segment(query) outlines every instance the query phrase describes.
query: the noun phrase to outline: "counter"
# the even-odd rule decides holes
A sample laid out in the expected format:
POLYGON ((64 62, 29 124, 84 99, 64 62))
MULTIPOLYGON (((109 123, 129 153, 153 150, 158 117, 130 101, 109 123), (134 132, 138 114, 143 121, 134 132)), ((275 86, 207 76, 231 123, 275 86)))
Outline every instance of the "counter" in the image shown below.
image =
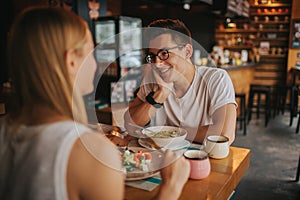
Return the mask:
POLYGON ((250 84, 253 82, 254 78, 255 67, 259 64, 256 63, 248 63, 237 66, 225 66, 219 67, 227 71, 229 75, 230 76, 236 93, 246 94, 246 99, 248 99, 248 96, 250 88, 250 84))

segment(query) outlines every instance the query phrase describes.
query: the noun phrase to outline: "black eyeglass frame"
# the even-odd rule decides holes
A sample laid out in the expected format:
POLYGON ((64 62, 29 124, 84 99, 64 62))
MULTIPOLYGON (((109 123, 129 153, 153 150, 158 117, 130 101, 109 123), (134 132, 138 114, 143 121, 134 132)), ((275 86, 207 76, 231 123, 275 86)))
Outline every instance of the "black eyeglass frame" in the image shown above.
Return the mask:
POLYGON ((158 54, 150 54, 146 55, 145 59, 146 63, 151 64, 151 63, 155 63, 155 57, 157 57, 161 60, 163 61, 168 59, 169 57, 169 50, 175 49, 178 48, 182 48, 187 45, 185 44, 181 44, 174 46, 175 47, 161 49, 156 53, 158 54), (162 58, 161 54, 164 53, 167 55, 163 57, 162 58))

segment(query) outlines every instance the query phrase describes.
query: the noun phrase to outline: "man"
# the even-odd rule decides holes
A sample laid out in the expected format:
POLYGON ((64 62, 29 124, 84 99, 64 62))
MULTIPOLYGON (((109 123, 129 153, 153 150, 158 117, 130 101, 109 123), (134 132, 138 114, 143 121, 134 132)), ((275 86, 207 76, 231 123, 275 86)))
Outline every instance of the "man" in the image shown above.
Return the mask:
POLYGON ((188 131, 188 135, 187 139, 202 143, 207 135, 223 135, 229 138, 229 145, 235 140, 236 110, 236 106, 234 89, 230 78, 225 70, 203 66, 199 67, 194 65, 191 60, 193 49, 191 36, 190 32, 184 24, 179 20, 164 19, 166 20, 156 20, 149 25, 145 34, 149 48, 146 53, 146 61, 150 67, 145 67, 147 69, 136 98, 129 104, 129 108, 124 117, 126 128, 133 130, 129 123, 134 123, 140 126, 155 125, 163 125, 178 126, 184 128, 188 131))

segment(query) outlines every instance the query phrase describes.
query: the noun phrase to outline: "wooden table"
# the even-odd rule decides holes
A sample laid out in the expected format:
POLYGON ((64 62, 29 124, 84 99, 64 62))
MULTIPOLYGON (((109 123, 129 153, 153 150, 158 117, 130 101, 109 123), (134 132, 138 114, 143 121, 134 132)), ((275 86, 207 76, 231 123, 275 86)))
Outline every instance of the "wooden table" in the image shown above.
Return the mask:
MULTIPOLYGON (((231 194, 238 184, 247 170, 250 164, 250 151, 249 149, 234 147, 230 147, 230 152, 228 157, 222 160, 210 159, 211 165, 211 174, 206 178, 202 180, 188 180, 187 184, 186 184, 180 197, 180 199, 185 200, 193 199, 202 200, 218 200, 227 199, 231 194)), ((159 186, 150 192, 128 186, 126 186, 125 193, 125 199, 130 200, 134 199, 141 200, 152 199, 158 191, 159 186)))

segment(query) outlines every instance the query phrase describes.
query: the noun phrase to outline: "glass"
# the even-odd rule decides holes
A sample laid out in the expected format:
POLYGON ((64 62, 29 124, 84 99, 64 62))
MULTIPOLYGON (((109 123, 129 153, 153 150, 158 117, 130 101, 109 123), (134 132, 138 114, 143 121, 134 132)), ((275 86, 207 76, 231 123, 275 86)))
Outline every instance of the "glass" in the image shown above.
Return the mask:
POLYGON ((155 63, 155 58, 156 56, 161 60, 163 61, 168 59, 169 57, 169 50, 175 49, 177 48, 181 48, 185 46, 185 44, 180 44, 174 47, 169 48, 161 49, 156 53, 158 54, 148 54, 145 58, 146 62, 150 64, 153 63, 155 63))

